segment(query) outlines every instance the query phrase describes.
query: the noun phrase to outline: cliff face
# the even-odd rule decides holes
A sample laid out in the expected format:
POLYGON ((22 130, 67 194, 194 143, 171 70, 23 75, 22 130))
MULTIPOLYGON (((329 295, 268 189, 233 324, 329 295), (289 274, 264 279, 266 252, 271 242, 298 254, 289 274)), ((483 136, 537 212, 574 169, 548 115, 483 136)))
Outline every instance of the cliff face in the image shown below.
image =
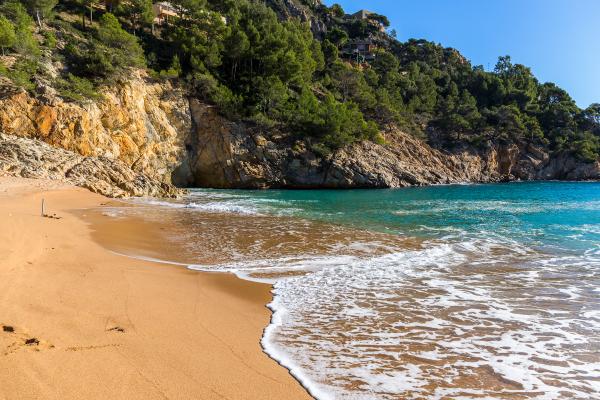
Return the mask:
POLYGON ((190 139, 195 155, 192 161, 193 181, 197 186, 224 188, 358 188, 390 188, 420 185, 474 182, 492 182, 516 180, 560 179, 577 180, 600 179, 600 163, 583 163, 565 154, 553 158, 541 149, 531 146, 494 146, 484 151, 466 150, 453 153, 442 152, 411 136, 393 129, 386 132, 386 145, 365 142, 342 149, 327 157, 320 158, 308 149, 308 142, 296 141, 283 135, 256 131, 223 119, 214 108, 192 101, 191 105, 194 133, 190 139))
POLYGON ((168 83, 153 83, 138 72, 129 80, 104 91, 102 100, 83 104, 66 102, 51 94, 35 97, 6 85, 0 87, 0 133, 38 139, 54 146, 75 152, 83 156, 102 157, 119 160, 136 172, 166 183, 185 184, 189 173, 184 142, 189 134, 191 127, 188 102, 183 92, 168 83))
POLYGON ((102 157, 84 157, 78 154, 51 146, 38 140, 0 134, 0 175, 19 176, 29 178, 39 178, 63 181, 86 188, 93 192, 109 197, 118 198, 136 196, 174 197, 180 194, 179 190, 170 185, 142 174, 133 172, 130 168, 121 161, 102 157))
POLYGON ((530 145, 492 146, 486 150, 467 149, 450 153, 435 149, 418 139, 392 128, 385 132, 387 145, 365 142, 342 149, 324 158, 310 151, 310 142, 274 131, 265 131, 229 121, 220 116, 216 109, 186 96, 185 92, 168 83, 156 83, 136 73, 130 80, 105 91, 102 100, 82 105, 63 101, 50 93, 34 97, 7 85, 0 87, 0 133, 6 134, 0 139, 0 172, 16 175, 45 177, 66 180, 113 197, 133 195, 173 196, 178 192, 170 185, 224 188, 388 188, 416 185, 544 179, 562 179, 577 180, 600 179, 600 163, 583 163, 567 154, 552 156, 542 149, 530 145))
MULTIPOLYGON (((310 9, 308 5, 302 4, 302 2, 298 0, 267 0, 267 4, 277 13, 279 18, 283 20, 298 19, 303 22, 308 23, 315 38, 322 40, 327 32, 327 26, 326 22, 317 17, 310 9)), ((321 0, 313 0, 304 3, 310 3, 313 7, 317 7, 321 5, 321 0)))

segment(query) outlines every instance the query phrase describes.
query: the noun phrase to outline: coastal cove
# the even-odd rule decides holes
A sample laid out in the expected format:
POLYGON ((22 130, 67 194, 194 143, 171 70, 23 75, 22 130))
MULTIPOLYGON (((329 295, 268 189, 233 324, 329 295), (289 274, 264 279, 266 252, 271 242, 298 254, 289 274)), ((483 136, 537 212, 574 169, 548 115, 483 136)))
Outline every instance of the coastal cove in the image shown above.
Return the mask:
POLYGON ((600 105, 597 68, 600 63, 598 0, 504 1, 485 2, 301 0, 0 0, 0 400, 600 400, 600 105))
POLYGON ((600 310, 598 306, 600 280, 600 183, 535 182, 527 183, 440 186, 391 190, 297 191, 192 190, 188 196, 178 200, 137 199, 100 208, 101 223, 114 228, 96 230, 95 239, 119 254, 142 259, 176 263, 194 270, 233 273, 248 280, 274 284, 275 297, 269 306, 275 313, 261 341, 266 352, 283 365, 318 399, 346 398, 373 399, 415 398, 586 399, 599 392, 600 310), (166 246, 139 240, 118 226, 133 218, 146 221, 145 233, 154 232, 166 246), (102 230, 121 234, 102 238, 102 230))

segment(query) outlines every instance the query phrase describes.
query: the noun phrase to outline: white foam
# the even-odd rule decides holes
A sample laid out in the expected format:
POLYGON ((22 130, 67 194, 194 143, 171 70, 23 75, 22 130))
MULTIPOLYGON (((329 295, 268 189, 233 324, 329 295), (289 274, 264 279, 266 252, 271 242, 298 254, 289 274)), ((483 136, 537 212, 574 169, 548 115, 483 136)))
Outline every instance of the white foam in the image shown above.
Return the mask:
POLYGON ((133 254, 122 253, 114 251, 109 251, 113 254, 129 258, 161 264, 172 265, 183 266, 187 268, 188 264, 165 260, 146 256, 133 254))
MULTIPOLYGON (((441 239, 424 242, 422 248, 411 250, 388 248, 386 254, 375 256, 373 243, 329 244, 331 253, 259 258, 241 254, 238 261, 214 265, 188 265, 190 269, 233 273, 245 279, 272 283, 274 296, 269 306, 273 313, 270 325, 265 330, 261 343, 266 353, 285 367, 318 399, 386 399, 407 398, 456 399, 517 397, 524 392, 538 399, 585 398, 600 391, 600 362, 593 361, 599 352, 600 312, 596 305, 600 303, 600 245, 585 237, 598 234, 599 224, 589 224, 568 229, 563 226, 550 227, 582 243, 587 239, 586 251, 566 252, 557 245, 551 256, 548 245, 543 251, 510 234, 512 228, 483 225, 468 230, 451 226, 418 226, 416 230, 441 239), (488 374, 503 388, 457 387, 457 382, 473 373, 488 374)), ((599 210, 600 202, 570 203, 511 201, 471 201, 442 199, 412 202, 394 213, 400 217, 426 214, 457 215, 466 211, 486 219, 490 213, 525 214, 571 210, 599 210)), ((150 201, 146 204, 216 213, 295 215, 294 200, 262 199, 243 193, 197 192, 186 203, 150 201)), ((527 232, 529 239, 547 233, 540 229, 527 232)), ((145 257, 137 257, 148 261, 184 265, 145 257)), ((322 217, 326 211, 314 211, 322 217)))
POLYGON ((232 202, 234 201, 227 202, 217 201, 201 202, 187 202, 187 203, 163 201, 154 199, 142 199, 135 201, 138 204, 155 206, 182 209, 190 209, 202 212, 215 213, 231 213, 251 215, 255 215, 260 214, 259 210, 252 205, 245 202, 232 202))
POLYGON ((273 301, 267 305, 272 312, 271 323, 265 328, 261 341, 261 345, 267 354, 281 365, 290 371, 290 374, 295 377, 310 394, 317 399, 322 400, 327 400, 334 399, 333 394, 315 383, 308 375, 306 371, 297 364, 290 355, 277 346, 274 337, 278 329, 282 326, 287 310, 281 305, 278 297, 275 295, 273 301))
MULTIPOLYGON (((418 358, 444 360, 450 357, 467 357, 479 360, 471 363, 451 361, 444 368, 444 376, 449 379, 462 368, 471 369, 487 365, 506 380, 518 383, 526 390, 540 393, 540 399, 559 399, 565 392, 579 398, 594 388, 594 382, 576 377, 581 365, 576 366, 566 352, 573 346, 586 346, 591 338, 573 329, 571 323, 572 311, 544 309, 544 313, 555 316, 549 319, 533 307, 524 315, 517 308, 528 306, 515 298, 503 296, 489 289, 499 290, 497 279, 483 274, 460 276, 448 275, 448 268, 460 268, 468 263, 467 249, 482 249, 478 244, 464 244, 446 245, 366 259, 345 260, 346 264, 332 265, 303 276, 278 281, 275 286, 275 300, 271 306, 279 317, 262 343, 266 351, 294 371, 305 371, 303 375, 295 374, 317 398, 379 398, 412 397, 433 377, 424 377, 417 364, 403 364, 391 372, 379 372, 369 369, 346 368, 338 364, 351 364, 349 360, 362 360, 361 364, 374 367, 383 361, 369 355, 372 350, 385 359, 393 354, 386 352, 386 347, 402 345, 409 355, 411 346, 429 344, 444 349, 435 351, 411 353, 418 358), (380 312, 393 305, 404 313, 418 313, 421 309, 429 311, 417 321, 393 323, 391 331, 375 322, 394 315, 380 312), (355 326, 356 332, 345 332, 350 348, 329 341, 335 321, 343 322, 345 326, 355 326), (330 380, 337 375, 366 382, 369 389, 350 392, 330 380), (420 293, 444 293, 420 299, 405 299, 399 304, 395 292, 404 286, 403 279, 410 291, 418 285, 420 293), (546 380, 559 380, 566 375, 578 380, 579 386, 557 388, 546 380), (437 315, 450 307, 459 307, 450 320, 437 315), (538 358, 566 364, 540 366, 538 358), (490 328, 507 331, 499 337, 492 332, 484 333, 490 328), (378 291, 371 296, 370 289, 378 291), (312 331, 310 335, 298 333, 312 331)), ((540 278, 538 270, 506 275, 511 285, 531 289, 540 278), (511 275, 522 276, 522 281, 512 281, 511 275)), ((452 394, 452 398, 465 398, 466 391, 446 387, 430 398, 440 398, 452 394)), ((567 301, 578 302, 582 295, 579 289, 562 287, 555 292, 568 294, 567 301)), ((497 398, 511 389, 492 394, 480 390, 472 392, 479 398, 497 398)), ((582 318, 596 318, 596 311, 582 313, 582 318)), ((600 373, 600 368, 585 364, 592 374, 600 373)), ((566 300, 549 296, 558 306, 566 300)), ((492 245, 488 250, 495 251, 492 245)))

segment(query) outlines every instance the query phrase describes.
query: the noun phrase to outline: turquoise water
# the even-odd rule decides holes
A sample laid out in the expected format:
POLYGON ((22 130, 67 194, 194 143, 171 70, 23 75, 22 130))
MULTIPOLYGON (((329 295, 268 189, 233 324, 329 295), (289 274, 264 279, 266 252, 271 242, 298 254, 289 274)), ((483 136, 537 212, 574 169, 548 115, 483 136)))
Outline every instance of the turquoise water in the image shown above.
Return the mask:
POLYGON ((190 269, 233 272, 244 278, 270 281, 274 284, 273 319, 262 340, 266 352, 285 366, 317 399, 600 399, 600 183, 545 182, 477 185, 460 185, 388 190, 315 191, 253 191, 195 190, 182 200, 170 202, 145 201, 160 208, 159 219, 170 218, 182 227, 178 237, 192 246, 190 269))
POLYGON ((268 213, 287 215, 352 226, 356 228, 428 238, 456 238, 479 235, 492 235, 500 239, 511 240, 536 247, 554 247, 573 252, 598 249, 600 242, 600 183, 546 182, 477 185, 456 185, 388 190, 352 190, 344 191, 326 190, 288 191, 280 190, 258 191, 197 191, 202 198, 211 193, 219 196, 224 212, 230 205, 233 212, 268 213))

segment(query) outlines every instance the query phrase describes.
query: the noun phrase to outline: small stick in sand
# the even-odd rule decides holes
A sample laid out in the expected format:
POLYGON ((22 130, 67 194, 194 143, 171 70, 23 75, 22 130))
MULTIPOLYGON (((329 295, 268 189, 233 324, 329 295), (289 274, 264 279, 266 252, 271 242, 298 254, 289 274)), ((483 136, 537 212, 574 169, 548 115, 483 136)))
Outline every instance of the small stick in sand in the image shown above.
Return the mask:
POLYGON ((58 220, 62 218, 62 217, 57 216, 54 212, 54 214, 46 214, 45 209, 45 201, 46 200, 42 199, 41 210, 41 216, 45 218, 56 219, 58 220))

